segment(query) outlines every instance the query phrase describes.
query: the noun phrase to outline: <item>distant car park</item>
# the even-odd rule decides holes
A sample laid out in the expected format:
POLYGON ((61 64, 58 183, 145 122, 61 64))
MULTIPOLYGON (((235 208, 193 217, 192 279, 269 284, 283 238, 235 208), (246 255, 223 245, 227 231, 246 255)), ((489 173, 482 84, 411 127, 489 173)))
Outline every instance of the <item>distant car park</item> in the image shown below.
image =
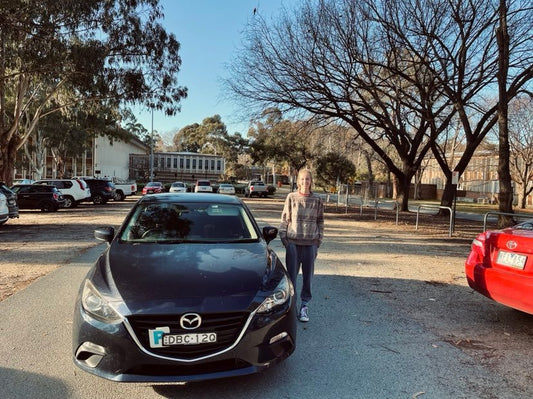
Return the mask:
POLYGON ((235 195, 236 191, 235 192, 235 188, 232 184, 226 183, 222 183, 219 185, 218 192, 218 193, 222 194, 235 195))
POLYGON ((194 192, 197 193, 204 193, 208 192, 209 193, 213 192, 213 189, 209 180, 197 180, 195 185, 194 192))
POLYGON ((7 198, 4 194, 0 192, 0 225, 5 223, 9 218, 9 210, 7 204, 7 198))
POLYGON ((7 200, 7 204, 9 212, 9 218, 18 218, 19 216, 17 201, 17 197, 16 193, 11 190, 5 183, 1 182, 0 183, 0 192, 4 194, 6 196, 7 200))
POLYGON ((142 192, 143 195, 160 193, 164 192, 164 188, 163 183, 159 182, 149 182, 143 187, 142 192))
POLYGON ((169 192, 187 192, 187 185, 183 182, 175 182, 173 183, 172 183, 169 189, 169 192))
POLYGON ((63 206, 65 201, 60 191, 55 186, 45 185, 25 184, 27 185, 15 185, 10 188, 17 194, 17 202, 19 209, 39 209, 44 212, 54 212, 63 206))

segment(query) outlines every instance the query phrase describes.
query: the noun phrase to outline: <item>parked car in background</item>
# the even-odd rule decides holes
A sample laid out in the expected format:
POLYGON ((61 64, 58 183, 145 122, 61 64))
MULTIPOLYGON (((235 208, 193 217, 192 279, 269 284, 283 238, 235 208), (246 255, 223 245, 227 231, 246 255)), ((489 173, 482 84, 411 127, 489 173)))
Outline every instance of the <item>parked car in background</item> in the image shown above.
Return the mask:
POLYGON ((39 209, 44 212, 55 212, 64 205, 64 199, 60 191, 55 186, 47 185, 40 185, 29 184, 25 185, 15 185, 10 188, 17 194, 17 204, 20 209, 39 209))
POLYGON ((175 182, 173 183, 172 183, 169 189, 169 192, 187 192, 187 185, 183 182, 175 182))
POLYGON ((200 192, 207 193, 205 192, 212 193, 213 189, 209 180, 197 180, 194 188, 194 192, 197 193, 202 193, 200 192))
POLYGON ((502 230, 487 231, 479 235, 473 240, 470 253, 465 263, 465 270, 468 284, 473 289, 491 299, 506 306, 528 313, 533 315, 533 294, 531 282, 533 278, 533 220, 529 220, 502 230))
POLYGON ((164 187, 162 183, 160 182, 148 182, 143 188, 142 193, 143 195, 150 194, 162 193, 164 191, 164 187))
POLYGON ((235 195, 235 188, 232 184, 226 183, 222 183, 219 185, 218 192, 218 193, 223 194, 235 195))
POLYGON ((6 196, 8 209, 9 211, 9 218, 18 218, 19 216, 17 201, 17 197, 16 193, 11 190, 4 182, 0 182, 0 192, 4 194, 6 196))
POLYGON ((65 200, 64 205, 65 208, 73 208, 78 206, 82 202, 91 201, 91 192, 87 183, 81 179, 41 179, 34 182, 33 184, 45 184, 54 186, 60 190, 65 200))
POLYGON ((34 182, 34 180, 30 179, 18 179, 13 181, 13 185, 18 184, 33 184, 34 182))
POLYGON ((112 180, 114 184, 115 188, 115 192, 114 201, 123 201, 126 197, 134 195, 137 193, 137 185, 135 181, 128 181, 114 178, 112 180))
POLYGON ((268 245, 277 236, 278 230, 270 225, 260 229, 251 212, 238 197, 215 194, 188 194, 165 193, 144 196, 134 206, 117 232, 110 226, 95 229, 95 237, 109 244, 82 282, 76 303, 72 328, 72 345, 75 364, 85 371, 113 381, 156 383, 194 381, 251 374, 266 369, 290 356, 295 349, 296 331, 296 315, 294 290, 282 261, 268 245))
POLYGON ((114 199, 115 193, 115 188, 114 183, 110 181, 105 179, 91 178, 83 178, 90 188, 91 194, 91 201, 95 204, 106 204, 110 200, 114 199))
POLYGON ((7 205, 7 198, 1 191, 0 194, 0 226, 9 220, 9 209, 7 205))
POLYGON ((261 197, 266 197, 268 194, 268 188, 263 181, 250 181, 246 187, 245 190, 245 197, 250 197, 250 198, 254 196, 261 197))

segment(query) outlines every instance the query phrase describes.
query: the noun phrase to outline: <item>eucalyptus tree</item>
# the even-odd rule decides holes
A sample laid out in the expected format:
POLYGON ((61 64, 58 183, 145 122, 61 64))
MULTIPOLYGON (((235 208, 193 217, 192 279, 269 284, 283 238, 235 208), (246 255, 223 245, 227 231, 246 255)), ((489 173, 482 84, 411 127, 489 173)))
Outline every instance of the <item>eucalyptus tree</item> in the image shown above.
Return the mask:
POLYGON ((180 110, 180 100, 187 96, 187 89, 178 85, 177 74, 181 66, 181 59, 178 53, 180 46, 174 35, 167 33, 159 22, 164 16, 159 0, 73 0, 66 3, 53 0, 0 0, 0 178, 11 181, 16 152, 28 139, 39 123, 40 119, 51 113, 64 111, 75 105, 83 105, 88 112, 110 103, 131 104, 141 104, 148 108, 162 110, 168 115, 173 115, 180 110))
POLYGON ((312 144, 311 135, 307 124, 303 122, 296 122, 283 118, 283 115, 278 108, 270 108, 264 110, 258 118, 253 119, 248 134, 250 141, 250 146, 249 151, 254 163, 265 166, 269 162, 288 165, 291 175, 295 173, 305 166, 311 164, 315 157, 315 153, 312 144))
POLYGON ((204 118, 201 124, 195 123, 185 126, 176 133, 173 138, 173 143, 176 150, 198 153, 213 154, 224 156, 228 173, 232 173, 238 161, 238 156, 245 153, 248 146, 248 141, 239 133, 229 134, 226 127, 219 114, 204 118))

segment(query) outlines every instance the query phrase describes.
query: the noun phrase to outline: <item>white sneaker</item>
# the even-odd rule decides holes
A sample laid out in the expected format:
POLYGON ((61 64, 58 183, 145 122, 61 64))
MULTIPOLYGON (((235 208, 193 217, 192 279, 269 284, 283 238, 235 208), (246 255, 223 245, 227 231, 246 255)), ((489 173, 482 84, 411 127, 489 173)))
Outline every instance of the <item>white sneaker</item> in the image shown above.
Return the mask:
POLYGON ((308 311, 308 307, 305 305, 303 305, 300 310, 299 317, 298 317, 301 322, 308 322, 309 320, 308 311))

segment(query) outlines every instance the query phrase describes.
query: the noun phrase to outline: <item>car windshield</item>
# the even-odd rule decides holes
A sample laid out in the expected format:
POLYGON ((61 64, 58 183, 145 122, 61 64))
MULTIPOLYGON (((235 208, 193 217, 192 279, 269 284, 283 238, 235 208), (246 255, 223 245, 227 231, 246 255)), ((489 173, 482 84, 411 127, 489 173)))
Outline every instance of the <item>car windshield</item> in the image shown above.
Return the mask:
POLYGON ((235 242, 257 240, 258 236, 253 224, 245 210, 241 205, 231 204, 203 203, 186 203, 158 202, 156 203, 140 203, 134 210, 120 238, 124 242, 152 242, 165 243, 188 242, 235 242))

